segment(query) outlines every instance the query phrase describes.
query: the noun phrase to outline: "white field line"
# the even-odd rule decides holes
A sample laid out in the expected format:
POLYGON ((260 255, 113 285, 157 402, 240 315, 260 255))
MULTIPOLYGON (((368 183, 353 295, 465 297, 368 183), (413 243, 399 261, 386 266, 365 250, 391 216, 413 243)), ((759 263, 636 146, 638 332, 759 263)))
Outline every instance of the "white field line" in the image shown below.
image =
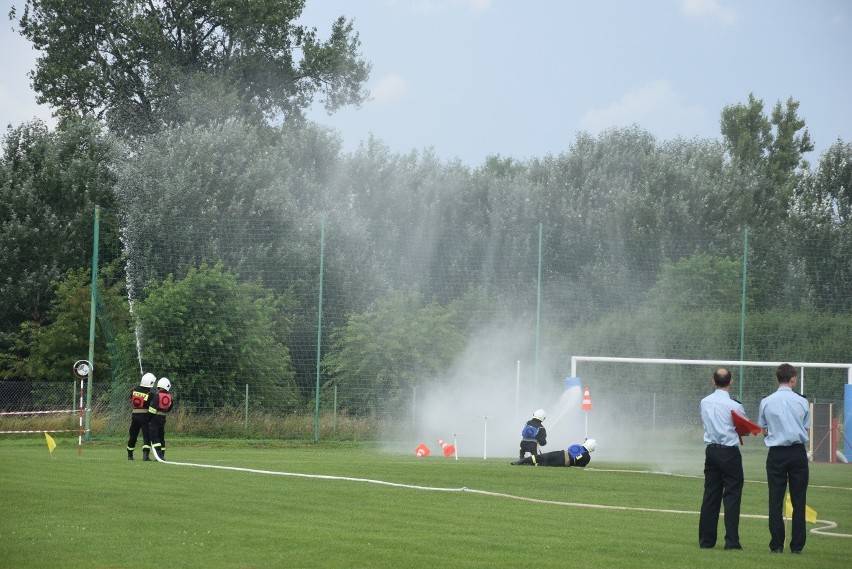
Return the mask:
MULTIPOLYGON (((587 467, 585 471, 612 472, 619 473, 648 474, 662 476, 667 476, 685 478, 703 479, 704 476, 672 473, 661 471, 647 471, 637 470, 615 469, 604 469, 592 467, 587 467)), ((852 491, 852 487, 841 487, 825 485, 819 485, 809 484, 807 488, 815 488, 848 491, 852 491)), ((766 480, 745 480, 746 483, 767 484, 766 480)))
MULTIPOLYGON (((373 479, 326 475, 285 472, 227 466, 165 461, 160 458, 156 452, 152 452, 156 461, 169 465, 193 467, 272 475, 316 479, 346 481, 374 484, 400 488, 444 492, 463 492, 543 504, 571 507, 624 511, 676 514, 698 515, 699 512, 682 510, 647 508, 556 501, 539 499, 496 492, 473 489, 465 487, 455 488, 435 487, 405 484, 373 479)), ((810 533, 829 536, 852 538, 852 534, 845 534, 826 531, 838 527, 835 522, 827 520, 817 520, 821 527, 811 529, 810 533)), ((768 519, 767 515, 741 514, 741 518, 762 519, 768 519)), ((614 470, 608 472, 647 473, 642 471, 614 470)))

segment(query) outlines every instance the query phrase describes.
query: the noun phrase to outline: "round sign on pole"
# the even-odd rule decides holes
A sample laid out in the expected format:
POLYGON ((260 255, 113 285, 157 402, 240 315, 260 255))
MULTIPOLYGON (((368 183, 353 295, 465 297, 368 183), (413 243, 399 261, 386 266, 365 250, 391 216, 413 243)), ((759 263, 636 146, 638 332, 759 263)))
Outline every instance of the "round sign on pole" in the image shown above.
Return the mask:
POLYGON ((88 377, 91 372, 92 368, 91 363, 87 360, 79 360, 73 365, 73 370, 75 375, 78 379, 82 379, 88 377))

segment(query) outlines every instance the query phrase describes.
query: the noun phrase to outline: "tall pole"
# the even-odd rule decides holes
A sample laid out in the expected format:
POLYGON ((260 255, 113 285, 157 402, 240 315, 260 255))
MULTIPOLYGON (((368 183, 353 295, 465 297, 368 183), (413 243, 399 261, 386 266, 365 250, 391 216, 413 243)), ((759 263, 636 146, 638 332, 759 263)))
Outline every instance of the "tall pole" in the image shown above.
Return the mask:
POLYGON ((84 425, 84 387, 85 377, 80 377, 79 384, 79 400, 80 402, 78 428, 78 445, 77 449, 78 453, 78 457, 81 456, 82 448, 82 442, 85 430, 84 425))
POLYGON ((92 363, 88 377, 85 414, 85 439, 90 441, 91 405, 93 384, 94 364, 94 353, 97 293, 97 289, 99 237, 99 218, 100 208, 96 204, 94 212, 93 245, 91 275, 90 323, 89 336, 88 361, 92 363))
POLYGON ((542 223, 539 224, 538 255, 537 286, 536 319, 535 342, 534 380, 534 386, 538 389, 540 357, 540 317, 541 295, 541 280, 542 258, 542 223))
MULTIPOLYGON (((745 361, 745 329, 746 307, 747 281, 748 249, 748 227, 744 232, 743 266, 742 273, 742 286, 741 309, 740 334, 740 361, 745 361)), ((741 402, 743 397, 744 375, 744 367, 740 366, 739 378, 738 387, 739 385, 738 397, 741 402)))
POLYGON ((487 458, 487 420, 488 416, 483 416, 484 420, 484 427, 483 450, 483 459, 486 460, 487 458))
POLYGON ((315 402, 315 417, 314 440, 315 444, 319 442, 319 417, 320 395, 320 368, 322 337, 322 316, 323 294, 324 246, 324 229, 325 217, 323 213, 320 218, 320 251, 319 274, 318 322, 317 329, 316 371, 315 402))
POLYGON ((848 420, 852 415, 852 367, 850 367, 847 372, 847 383, 844 387, 844 436, 844 453, 847 457, 852 455, 852 420, 848 420))

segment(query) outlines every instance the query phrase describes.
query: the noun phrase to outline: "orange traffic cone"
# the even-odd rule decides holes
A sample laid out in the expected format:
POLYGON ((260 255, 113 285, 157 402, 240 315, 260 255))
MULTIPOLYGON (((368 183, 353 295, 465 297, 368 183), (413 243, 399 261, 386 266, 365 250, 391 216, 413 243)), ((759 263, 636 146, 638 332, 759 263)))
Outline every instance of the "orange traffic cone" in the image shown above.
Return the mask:
POLYGON ((582 410, 592 410, 592 405, 590 395, 590 390, 588 386, 585 386, 581 407, 582 410))
POLYGON ((442 440, 439 439, 438 441, 442 448, 445 457, 451 457, 455 453, 456 449, 454 445, 446 443, 442 440))
POLYGON ((422 442, 415 450, 416 457, 424 457, 429 456, 431 452, 429 448, 422 442))

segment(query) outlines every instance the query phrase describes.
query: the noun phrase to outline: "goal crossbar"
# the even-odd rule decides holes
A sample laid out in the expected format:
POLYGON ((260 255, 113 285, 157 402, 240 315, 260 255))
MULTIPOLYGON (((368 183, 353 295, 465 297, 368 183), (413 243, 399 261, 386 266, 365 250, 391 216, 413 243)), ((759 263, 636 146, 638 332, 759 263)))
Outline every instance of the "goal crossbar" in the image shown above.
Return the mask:
POLYGON ((797 368, 824 368, 847 369, 847 383, 852 386, 852 363, 829 363, 807 362, 781 362, 726 360, 701 360, 653 358, 610 357, 606 356, 571 356, 571 377, 577 377, 577 363, 581 361, 592 362, 631 363, 664 364, 692 365, 738 367, 776 367, 782 363, 787 363, 797 368))

